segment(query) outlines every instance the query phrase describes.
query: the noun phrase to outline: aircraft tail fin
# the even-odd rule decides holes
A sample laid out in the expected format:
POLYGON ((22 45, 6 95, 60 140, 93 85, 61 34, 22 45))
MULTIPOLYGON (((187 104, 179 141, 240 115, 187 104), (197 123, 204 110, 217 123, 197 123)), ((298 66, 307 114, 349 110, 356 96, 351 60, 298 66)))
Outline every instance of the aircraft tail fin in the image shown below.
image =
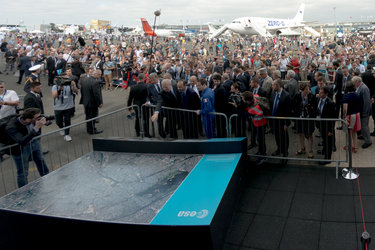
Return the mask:
POLYGON ((144 31, 147 36, 156 36, 155 32, 154 32, 149 24, 145 18, 141 18, 142 26, 144 31))
POLYGON ((303 3, 302 3, 299 8, 296 15, 293 20, 297 23, 301 23, 303 21, 304 13, 305 4, 303 3))

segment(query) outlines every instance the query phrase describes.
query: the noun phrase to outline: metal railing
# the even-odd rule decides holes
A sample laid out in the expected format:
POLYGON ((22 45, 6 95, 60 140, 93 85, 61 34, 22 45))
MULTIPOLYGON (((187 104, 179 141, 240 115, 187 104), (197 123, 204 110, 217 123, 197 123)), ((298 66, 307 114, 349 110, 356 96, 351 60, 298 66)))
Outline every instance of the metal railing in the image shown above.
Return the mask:
MULTIPOLYGON (((347 162, 351 168, 351 143, 345 120, 338 119, 326 119, 283 117, 266 117, 269 123, 257 131, 249 118, 239 118, 237 114, 232 115, 228 119, 226 114, 214 112, 210 113, 212 120, 208 127, 205 120, 193 110, 166 107, 162 107, 157 121, 152 122, 151 117, 155 110, 155 105, 143 105, 139 107, 135 105, 117 110, 67 127, 43 134, 32 140, 40 140, 43 151, 49 151, 44 157, 45 162, 51 172, 92 151, 92 137, 111 137, 170 138, 191 139, 208 138, 207 130, 215 131, 215 137, 247 137, 249 142, 248 157, 258 159, 292 160, 299 161, 336 163, 336 177, 337 179, 339 163, 347 162), (327 145, 321 150, 322 155, 316 153, 320 142, 329 143, 322 133, 322 129, 330 124, 335 132, 336 122, 344 127, 344 136, 336 134, 331 144, 336 145, 337 151, 334 155, 327 145), (305 131, 312 136, 307 136, 312 142, 314 158, 308 158, 309 150, 300 154, 295 155, 301 147, 298 143, 301 137, 307 148, 309 140, 305 140, 305 131), (105 128, 102 134, 95 135, 87 134, 87 124, 96 122, 100 122, 95 126, 105 128), (66 129, 70 129, 70 135, 73 140, 69 142, 64 140, 62 134, 66 129), (287 130, 277 130, 287 121, 291 123, 287 130), (277 144, 281 148, 287 148, 286 152, 278 152, 282 154, 271 154, 278 150, 277 144), (264 137, 263 144, 259 142, 263 141, 256 138, 258 133, 264 137), (292 129, 294 122, 296 129, 292 129), (332 155, 331 158, 323 157, 332 155)), ((11 155, 5 155, 3 161, 0 162, 0 196, 8 193, 17 188, 17 168, 11 155)), ((32 158, 28 179, 30 181, 40 178, 32 158)), ((16 144, 0 148, 0 151, 13 148, 16 144)))
POLYGON ((212 121, 208 122, 203 119, 201 115, 197 115, 195 110, 182 109, 180 108, 162 107, 157 121, 152 123, 151 118, 152 114, 154 114, 156 106, 149 104, 150 105, 143 104, 141 107, 141 124, 143 124, 143 130, 141 134, 146 137, 158 137, 167 138, 165 137, 173 138, 196 139, 203 137, 211 137, 206 134, 213 132, 215 137, 226 138, 229 132, 228 127, 228 119, 226 114, 218 112, 210 112, 209 114, 212 121))
POLYGON ((351 155, 352 147, 347 125, 345 121, 341 119, 285 117, 264 116, 267 120, 267 124, 258 128, 254 126, 250 118, 239 118, 237 114, 232 114, 229 119, 229 135, 232 137, 245 134, 249 141, 248 156, 260 159, 275 159, 303 161, 325 163, 336 163, 336 179, 338 175, 338 168, 341 163, 349 163, 349 168, 351 165, 351 155), (340 136, 335 132, 337 123, 343 126, 344 136, 340 136), (329 137, 328 132, 334 132, 329 137), (287 126, 284 130, 284 125, 287 126))
MULTIPOLYGON (((46 164, 50 172, 55 170, 92 151, 93 148, 91 139, 97 137, 136 137, 137 135, 134 128, 136 119, 132 116, 127 115, 129 108, 139 110, 138 105, 122 108, 112 112, 101 115, 92 119, 86 120, 73 125, 49 132, 33 138, 29 145, 35 140, 39 140, 43 152, 49 152, 43 155, 46 164), (97 129, 105 128, 102 133, 94 135, 87 133, 87 123, 96 123, 97 129), (63 135, 68 128, 70 131, 69 135, 72 137, 72 141, 65 141, 63 135)), ((0 196, 7 194, 17 188, 17 167, 13 159, 12 151, 8 150, 15 147, 22 150, 25 147, 21 147, 17 144, 0 148, 0 152, 8 151, 4 156, 0 164, 0 196)), ((34 162, 34 156, 30 156, 28 182, 35 180, 39 177, 36 165, 34 162)))

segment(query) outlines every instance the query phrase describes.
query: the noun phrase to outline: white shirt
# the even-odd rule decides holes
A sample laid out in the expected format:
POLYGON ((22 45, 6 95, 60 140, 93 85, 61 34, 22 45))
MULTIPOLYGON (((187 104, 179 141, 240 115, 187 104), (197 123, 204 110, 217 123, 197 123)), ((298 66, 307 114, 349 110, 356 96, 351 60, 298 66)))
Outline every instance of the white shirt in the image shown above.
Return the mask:
MULTIPOLYGON (((12 90, 6 90, 4 94, 2 95, 0 95, 0 98, 2 98, 4 102, 10 102, 19 101, 19 98, 16 92, 12 90)), ((15 114, 16 114, 16 106, 2 105, 0 109, 0 119, 1 119, 10 115, 15 114)))

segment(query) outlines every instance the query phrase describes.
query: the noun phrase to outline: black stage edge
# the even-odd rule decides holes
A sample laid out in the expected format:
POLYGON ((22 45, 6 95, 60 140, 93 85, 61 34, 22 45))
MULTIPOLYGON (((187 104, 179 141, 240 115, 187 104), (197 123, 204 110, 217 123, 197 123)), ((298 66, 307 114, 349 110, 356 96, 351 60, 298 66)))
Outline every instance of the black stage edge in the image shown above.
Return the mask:
MULTIPOLYGON (((39 249, 115 249, 121 248, 128 249, 207 249, 223 249, 225 236, 243 187, 242 174, 246 160, 246 138, 233 138, 237 140, 187 141, 143 141, 115 139, 93 139, 94 151, 107 151, 120 152, 177 154, 181 153, 188 154, 206 154, 243 153, 240 161, 227 187, 210 225, 196 226, 187 225, 179 226, 164 226, 145 224, 131 224, 111 222, 106 222, 49 216, 35 213, 28 213, 0 208, 0 249, 22 249, 35 246, 39 249)), ((27 186, 22 190, 27 192, 27 186)))
POLYGON ((110 139, 93 139, 93 147, 94 151, 124 152, 131 153, 147 153, 166 154, 164 153, 173 154, 213 154, 236 153, 247 152, 247 147, 246 140, 242 138, 215 139, 209 140, 175 140, 171 141, 159 140, 130 140, 118 138, 110 139))

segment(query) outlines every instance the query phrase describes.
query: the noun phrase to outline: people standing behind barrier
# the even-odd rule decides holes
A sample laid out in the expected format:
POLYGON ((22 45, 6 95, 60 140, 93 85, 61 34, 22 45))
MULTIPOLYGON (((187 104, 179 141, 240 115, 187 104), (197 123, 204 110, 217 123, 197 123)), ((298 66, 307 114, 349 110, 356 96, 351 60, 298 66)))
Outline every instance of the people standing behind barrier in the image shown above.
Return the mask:
MULTIPOLYGON (((324 155, 324 159, 328 160, 331 159, 335 131, 334 127, 335 125, 335 121, 319 120, 327 118, 331 119, 336 118, 335 104, 330 97, 328 97, 330 90, 329 86, 323 86, 319 91, 319 99, 317 109, 317 118, 316 125, 320 131, 321 136, 323 141, 323 146, 322 150, 318 150, 317 153, 324 155)), ((322 161, 318 164, 324 165, 329 163, 329 161, 322 161)))
MULTIPOLYGON (((156 108, 154 113, 151 119, 154 123, 159 117, 159 115, 162 111, 162 116, 159 118, 166 117, 165 126, 165 132, 163 137, 173 138, 177 138, 177 112, 174 108, 179 108, 181 101, 176 87, 172 87, 172 83, 170 79, 164 79, 162 82, 162 90, 159 94, 156 108), (162 107, 172 108, 173 109, 163 109, 162 107)), ((162 123, 164 121, 159 121, 162 123)))
MULTIPOLYGON (((249 91, 245 91, 241 96, 243 101, 245 104, 245 109, 251 117, 252 125, 255 128, 257 141, 258 143, 258 151, 256 154, 261 156, 265 156, 266 154, 266 144, 265 135, 267 123, 267 119, 264 116, 263 110, 257 101, 255 97, 259 95, 254 95, 249 91)), ((264 162, 265 158, 261 157, 258 157, 256 164, 261 164, 264 162)))
POLYGON ((259 85, 263 91, 264 92, 265 92, 267 97, 269 97, 271 95, 272 89, 272 84, 273 80, 272 79, 267 73, 267 69, 266 68, 262 68, 259 70, 260 76, 259 81, 259 85))
POLYGON ((198 80, 197 87, 198 89, 201 93, 201 109, 196 111, 197 115, 201 115, 204 130, 207 138, 215 138, 216 136, 215 125, 215 115, 209 113, 215 112, 214 105, 215 107, 215 100, 214 93, 207 85, 206 79, 202 78, 198 80))
MULTIPOLYGON (((101 90, 99 82, 101 75, 101 70, 95 70, 92 76, 83 77, 81 80, 81 95, 80 104, 83 104, 85 112, 86 118, 84 119, 88 120, 97 117, 99 113, 99 108, 103 107, 103 102, 101 90)), ((86 124, 87 133, 92 134, 99 134, 103 132, 102 130, 98 130, 95 126, 95 120, 88 122, 86 124)))
MULTIPOLYGON (((352 152, 355 153, 357 152, 357 131, 361 130, 360 116, 359 111, 360 104, 360 100, 358 94, 354 91, 356 90, 353 83, 349 82, 345 87, 345 93, 342 100, 343 104, 343 112, 348 129, 349 129, 350 137, 352 144, 352 152)), ((344 149, 346 149, 346 146, 344 146, 344 149)))
MULTIPOLYGON (((310 89, 309 84, 302 82, 299 86, 300 91, 295 97, 292 102, 294 109, 294 117, 302 118, 315 118, 317 111, 317 100, 314 94, 311 93, 310 89)), ((307 149, 308 154, 308 158, 314 158, 313 151, 313 134, 315 129, 315 125, 313 120, 296 120, 296 128, 298 135, 299 143, 300 147, 296 153, 296 155, 301 155, 306 153, 305 138, 308 140, 307 149)))
MULTIPOLYGON (((76 85, 76 80, 71 77, 73 76, 67 76, 62 78, 56 79, 56 84, 52 88, 52 96, 54 100, 54 110, 56 122, 57 125, 60 129, 71 125, 71 117, 74 112, 75 106, 74 100, 74 96, 78 93, 78 89, 76 85)), ((63 131, 60 131, 60 135, 64 136, 64 141, 71 141, 72 139, 70 135, 69 136, 70 129, 68 128, 63 131)), ((67 72, 71 70, 69 69, 67 72)))
POLYGON ((290 63, 290 65, 292 69, 295 73, 294 79, 295 78, 298 82, 300 79, 300 66, 301 68, 300 62, 297 55, 293 55, 292 59, 290 63))
POLYGON ((363 138, 365 142, 361 145, 363 149, 367 148, 372 145, 372 143, 369 126, 369 118, 372 112, 371 109, 371 100, 369 88, 363 83, 361 77, 355 75, 352 79, 352 83, 353 83, 356 89, 356 93, 357 93, 360 99, 359 112, 360 110, 361 132, 361 139, 363 138))
MULTIPOLYGON (((141 111, 146 113, 146 128, 149 128, 149 118, 151 113, 152 115, 155 108, 154 107, 150 107, 148 106, 152 105, 156 106, 157 104, 159 94, 162 90, 157 73, 154 72, 149 75, 150 80, 150 84, 148 85, 147 86, 148 95, 147 96, 147 100, 144 109, 141 111)), ((158 126, 158 132, 161 137, 164 137, 163 124, 161 123, 162 119, 163 121, 162 114, 159 114, 159 119, 157 120, 158 126)), ((152 122, 152 126, 154 127, 154 125, 152 122)))
POLYGON ((115 68, 115 66, 113 62, 111 61, 110 60, 109 56, 106 56, 105 59, 105 61, 103 65, 103 70, 104 68, 103 74, 105 82, 105 89, 107 90, 111 90, 113 87, 113 82, 112 84, 113 77, 112 73, 115 68))
POLYGON ((295 96, 299 93, 299 88, 297 80, 295 78, 295 72, 292 70, 288 70, 286 75, 286 79, 287 81, 284 85, 283 87, 285 91, 287 91, 289 94, 291 99, 294 100, 295 96))
MULTIPOLYGON (((198 118, 197 114, 194 112, 182 111, 180 114, 181 123, 184 139, 198 139, 199 124, 200 120, 198 118)), ((200 99, 196 92, 190 88, 188 88, 185 80, 180 80, 177 84, 178 90, 181 96, 181 108, 194 111, 200 108, 200 99)))
POLYGON ((9 138, 9 145, 18 144, 10 149, 10 153, 12 156, 17 169, 17 183, 19 188, 27 184, 28 182, 29 159, 31 158, 36 164, 40 176, 44 176, 50 172, 44 160, 40 144, 40 140, 33 140, 33 138, 41 134, 41 129, 47 122, 44 117, 40 117, 41 113, 40 109, 34 108, 30 108, 23 111, 22 115, 12 117, 11 119, 5 128, 6 133, 9 138))
POLYGON ((305 52, 303 52, 302 57, 300 59, 300 75, 301 81, 307 81, 308 69, 311 62, 311 58, 307 56, 307 53, 305 52))
MULTIPOLYGON (((342 119, 344 118, 342 110, 342 103, 343 93, 345 89, 344 84, 343 69, 342 71, 341 61, 334 61, 333 64, 333 66, 335 70, 334 77, 334 81, 333 83, 335 87, 334 86, 335 99, 336 107, 337 117, 342 119), (340 115, 340 111, 341 109, 341 113, 340 115)), ((337 129, 342 129, 342 126, 341 126, 337 129)))
MULTIPOLYGON (((291 103, 291 99, 289 93, 281 87, 282 83, 281 78, 273 81, 272 87, 273 91, 271 95, 270 101, 270 105, 272 108, 272 116, 281 117, 290 117, 291 103)), ((290 124, 290 120, 280 118, 282 119, 273 119, 270 124, 272 128, 273 134, 274 134, 277 147, 276 151, 273 152, 272 156, 277 156, 281 154, 285 157, 289 156, 288 155, 289 142, 288 127, 290 124)))
MULTIPOLYGON (((232 116, 230 115, 235 114, 238 116, 233 117, 231 121, 231 127, 233 128, 232 131, 234 131, 234 135, 237 137, 241 137, 246 136, 246 120, 247 116, 244 116, 244 112, 245 112, 242 101, 240 90, 240 84, 237 82, 231 86, 231 90, 229 94, 228 101, 227 101, 229 105, 230 109, 228 113, 228 116, 232 116)), ((251 145, 256 147, 255 137, 252 137, 252 141, 251 145)), ((218 100, 215 95, 215 104, 218 100)), ((218 112, 216 109, 215 107, 215 111, 218 112)), ((215 118, 218 119, 218 117, 215 118)))
POLYGON ((19 104, 19 98, 16 92, 15 91, 6 89, 6 85, 5 82, 0 80, 0 119, 11 115, 16 114, 16 109, 19 104))
POLYGON ((280 69, 281 75, 281 79, 283 79, 284 81, 287 71, 287 66, 289 63, 289 58, 283 53, 280 58, 278 64, 278 68, 280 69))
MULTIPOLYGON (((216 112, 221 113, 227 115, 229 110, 228 101, 228 97, 229 93, 227 93, 222 83, 222 78, 220 74, 218 73, 214 73, 213 77, 212 75, 212 80, 214 85, 212 89, 214 92, 214 108, 216 112)), ((227 131, 226 120, 222 115, 218 115, 215 120, 216 124, 216 134, 218 138, 223 138, 227 137, 227 131)), ((238 87, 242 83, 238 82, 237 83, 238 87)))
MULTIPOLYGON (((135 115, 136 113, 135 120, 135 128, 137 136, 140 136, 141 129, 141 125, 144 133, 144 136, 149 137, 149 131, 147 126, 146 128, 146 119, 145 112, 140 112, 140 107, 147 102, 148 93, 147 86, 144 81, 146 76, 142 73, 138 75, 138 81, 136 85, 131 86, 127 103, 128 108, 129 107, 133 105, 139 106, 135 108, 135 115), (143 117, 140 117, 141 113, 143 114, 143 117), (140 124, 141 122, 142 120, 142 124, 140 124)), ((129 108, 129 112, 133 111, 133 108, 129 108)))

